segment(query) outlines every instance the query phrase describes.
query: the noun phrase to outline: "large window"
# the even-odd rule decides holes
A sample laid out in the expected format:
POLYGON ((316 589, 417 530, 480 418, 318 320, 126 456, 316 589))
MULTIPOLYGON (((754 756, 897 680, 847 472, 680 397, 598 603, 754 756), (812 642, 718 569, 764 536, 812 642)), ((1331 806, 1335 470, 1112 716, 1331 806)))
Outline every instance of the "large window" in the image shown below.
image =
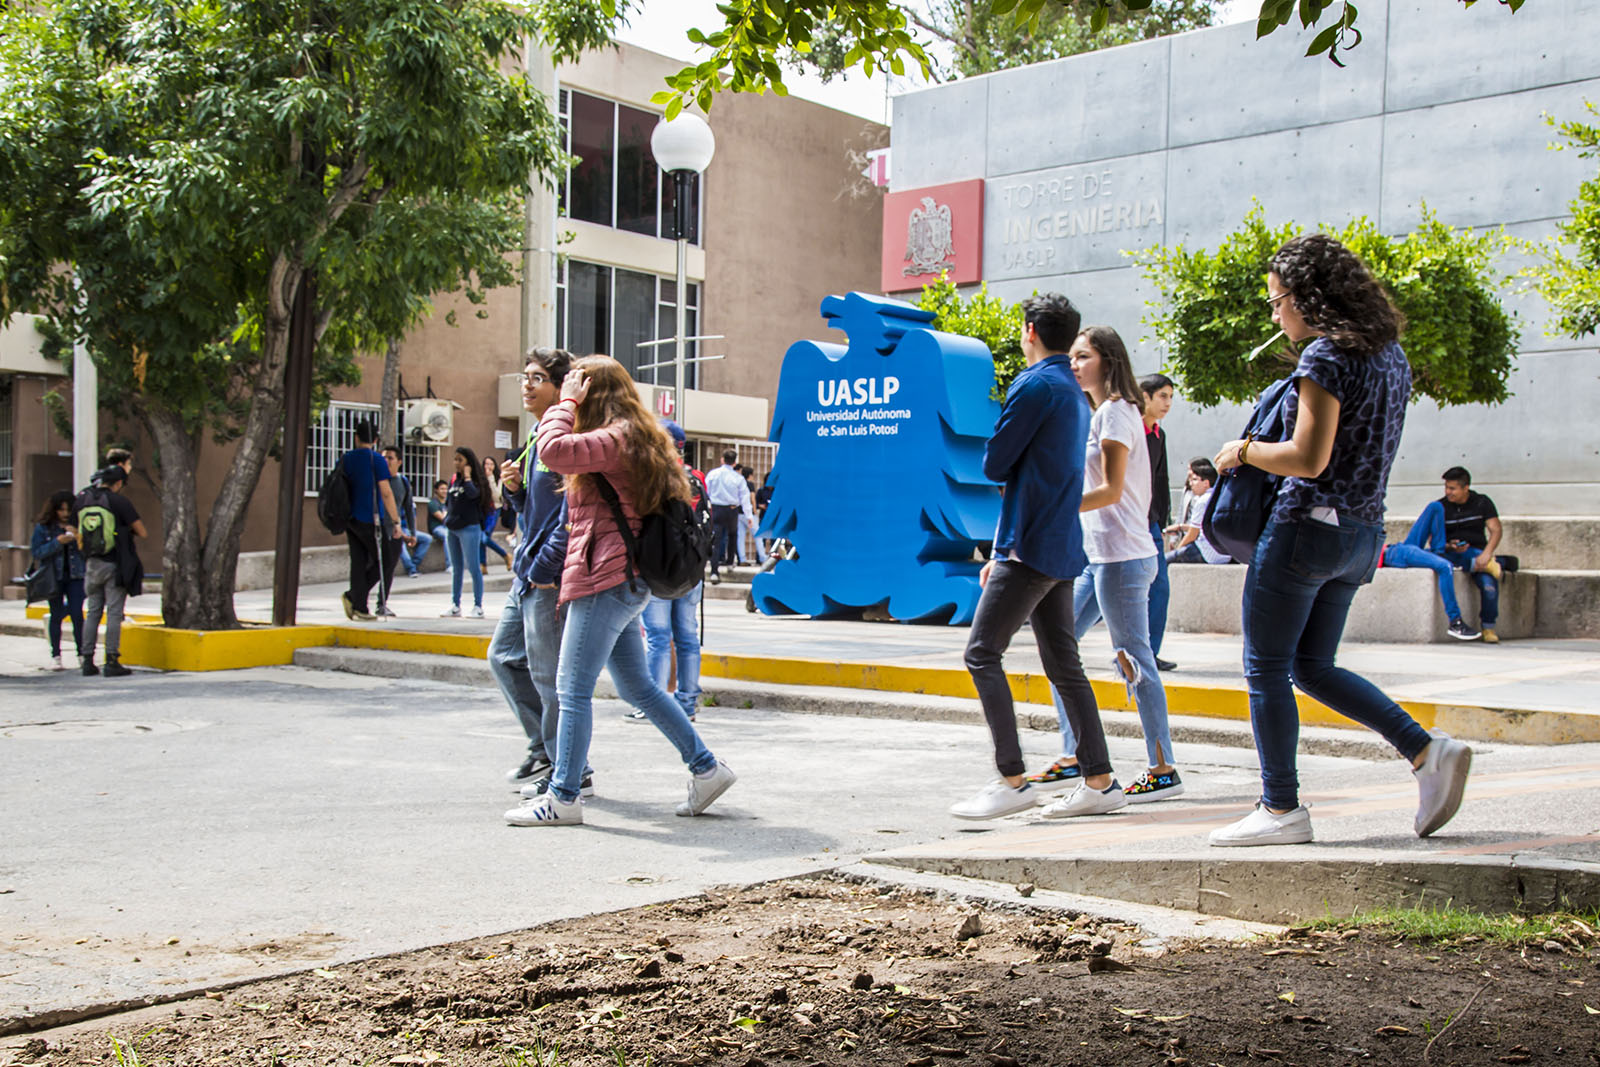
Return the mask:
MULTIPOLYGON (((306 456, 306 495, 316 495, 324 479, 344 453, 355 447, 355 426, 364 419, 375 423, 380 410, 378 405, 341 402, 333 402, 322 414, 321 418, 311 425, 306 456)), ((402 447, 401 474, 409 479, 415 503, 431 496, 433 483, 438 477, 440 453, 449 449, 415 444, 408 441, 402 447)), ((399 416, 400 435, 405 439, 403 406, 399 416)))
MULTIPOLYGON (((657 167, 650 149, 650 135, 661 116, 654 113, 576 91, 562 90, 558 100, 568 153, 580 158, 571 167, 561 187, 560 202, 566 217, 657 237, 673 239, 674 183, 657 167)), ((699 239, 699 175, 692 181, 693 196, 687 237, 696 244, 699 239)))
MULTIPOLYGON (((675 384, 675 369, 671 366, 641 370, 649 364, 672 360, 675 350, 671 343, 643 347, 641 343, 675 336, 676 284, 671 278, 573 260, 560 263, 557 274, 557 345, 581 356, 593 353, 608 354, 622 363, 639 382, 670 387, 675 384)), ((692 337, 698 333, 698 284, 687 285, 686 334, 692 337)), ((694 388, 698 380, 695 363, 687 364, 685 386, 694 388)), ((698 353, 698 342, 686 343, 686 358, 692 359, 698 353)))

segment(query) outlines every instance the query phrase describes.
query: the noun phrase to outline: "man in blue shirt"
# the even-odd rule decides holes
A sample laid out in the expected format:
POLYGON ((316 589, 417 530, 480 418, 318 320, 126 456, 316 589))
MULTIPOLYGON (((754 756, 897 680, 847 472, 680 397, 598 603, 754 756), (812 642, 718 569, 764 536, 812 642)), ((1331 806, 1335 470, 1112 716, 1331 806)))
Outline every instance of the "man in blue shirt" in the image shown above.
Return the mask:
POLYGON ((1067 353, 1079 331, 1081 316, 1068 299, 1058 293, 1026 299, 1021 344, 1027 366, 1011 383, 984 460, 984 476, 1003 485, 1002 507, 991 558, 979 574, 983 589, 971 627, 965 658, 990 728, 999 778, 969 799, 951 806, 950 814, 963 819, 992 819, 1032 807, 1037 798, 1025 778, 1013 702, 1003 663, 1004 652, 1024 621, 1031 621, 1045 673, 1060 696, 1077 740, 1077 757, 1087 792, 1095 798, 1086 808, 1109 810, 1125 802, 1113 778, 1096 700, 1081 665, 1074 631, 1073 582, 1087 567, 1079 518, 1090 416, 1088 403, 1074 376, 1067 353))
POLYGON ((371 621, 377 617, 369 611, 368 597, 371 590, 381 582, 384 572, 377 517, 387 516, 389 533, 397 543, 402 539, 399 512, 389 482, 389 466, 375 448, 376 435, 370 423, 362 419, 355 427, 356 446, 339 460, 350 486, 351 515, 346 534, 350 555, 350 587, 341 597, 346 617, 354 620, 371 621))

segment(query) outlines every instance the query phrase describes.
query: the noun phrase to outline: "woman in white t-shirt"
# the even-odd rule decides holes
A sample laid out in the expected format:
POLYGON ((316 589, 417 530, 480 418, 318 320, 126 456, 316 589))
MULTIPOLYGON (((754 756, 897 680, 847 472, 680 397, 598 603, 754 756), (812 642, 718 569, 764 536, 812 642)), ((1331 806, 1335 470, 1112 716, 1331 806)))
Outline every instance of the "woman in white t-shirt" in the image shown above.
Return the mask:
MULTIPOLYGON (((1150 469, 1142 417, 1143 400, 1124 343, 1111 327, 1093 326, 1081 330, 1069 352, 1073 370, 1093 409, 1087 446, 1082 516, 1085 550, 1091 565, 1074 583, 1075 630, 1079 638, 1103 616, 1115 650, 1114 670, 1123 678, 1137 707, 1146 741, 1149 767, 1124 790, 1115 783, 1101 794, 1079 788, 1043 809, 1048 818, 1113 811, 1124 805, 1172 798, 1185 791, 1180 776, 1170 760, 1172 754, 1166 697, 1150 644, 1148 610, 1150 589, 1158 573, 1158 550, 1150 534, 1148 514, 1151 497, 1150 469)), ((1052 768, 1033 778, 1045 786, 1073 777, 1075 740, 1058 704, 1065 754, 1052 768)))

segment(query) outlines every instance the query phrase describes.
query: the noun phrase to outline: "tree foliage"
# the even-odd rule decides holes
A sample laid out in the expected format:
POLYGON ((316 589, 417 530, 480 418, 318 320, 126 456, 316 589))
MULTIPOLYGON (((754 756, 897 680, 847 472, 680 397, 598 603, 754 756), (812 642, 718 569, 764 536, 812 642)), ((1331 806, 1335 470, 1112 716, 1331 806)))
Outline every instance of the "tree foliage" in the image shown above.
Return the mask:
MULTIPOLYGON (((1557 328, 1574 339, 1595 334, 1600 328, 1600 168, 1594 177, 1581 183, 1576 198, 1570 203, 1572 218, 1559 225, 1557 241, 1545 245, 1545 260, 1529 270, 1542 294, 1557 311, 1557 328)), ((1573 150, 1585 158, 1600 158, 1600 124, 1578 121, 1557 122, 1550 118, 1567 143, 1553 146, 1556 150, 1573 150)), ((1589 115, 1600 115, 1594 102, 1584 103, 1589 115)))
MULTIPOLYGON (((993 3, 982 0, 933 0, 925 15, 908 8, 907 15, 913 25, 950 46, 950 62, 932 61, 935 76, 942 80, 979 75, 1213 25, 1220 0, 1153 0, 1147 8, 1135 10, 1119 5, 1111 9, 1107 25, 1098 32, 1091 27, 1091 10, 1085 6, 1045 6, 1034 20, 1018 20, 1014 14, 996 15, 993 3)), ((845 72, 844 58, 852 42, 832 22, 819 27, 808 52, 794 51, 788 57, 789 64, 798 69, 809 67, 818 71, 824 83, 845 72)))
MULTIPOLYGON (((690 31, 690 40, 712 50, 702 62, 689 66, 667 79, 668 87, 653 98, 667 108, 669 118, 690 103, 708 111, 718 90, 784 93, 781 61, 794 50, 804 54, 816 47, 839 52, 828 64, 842 70, 858 66, 868 75, 887 71, 902 76, 910 64, 918 67, 926 78, 934 77, 931 61, 908 27, 911 5, 880 0, 728 0, 717 7, 726 20, 720 28, 690 31)), ((990 0, 983 6, 995 21, 1011 19, 1019 33, 1040 39, 1044 27, 1067 17, 1094 33, 1121 32, 1113 28, 1139 19, 1163 0, 990 0)), ((1342 65, 1338 54, 1360 44, 1356 6, 1348 0, 1262 0, 1257 22, 1257 37, 1265 37, 1296 20, 1303 27, 1322 26, 1306 55, 1323 55, 1342 65)), ((1525 0, 1497 0, 1514 12, 1525 0)), ((1172 0, 1173 8, 1205 6, 1172 0)), ((1467 8, 1478 0, 1462 0, 1467 8)))
POLYGON ((972 337, 987 345, 995 362, 995 399, 1002 399, 1011 381, 1026 366, 1021 346, 1021 337, 1024 321, 1021 304, 1009 304, 988 294, 986 282, 968 297, 963 297, 954 283, 943 275, 938 281, 925 285, 915 305, 936 315, 932 326, 940 331, 972 337))
MULTIPOLYGON (((1402 342, 1413 371, 1413 398, 1428 397, 1441 405, 1503 402, 1509 395, 1507 384, 1519 337, 1516 317, 1501 306, 1496 293, 1511 280, 1493 268, 1493 257, 1512 246, 1504 231, 1475 232, 1448 227, 1424 207, 1422 223, 1406 237, 1389 238, 1363 217, 1339 229, 1325 228, 1366 262, 1408 320, 1402 342)), ((1178 380, 1184 397, 1205 408, 1223 401, 1250 402, 1296 358, 1287 341, 1252 361, 1246 356, 1269 340, 1276 330, 1267 307, 1265 278, 1270 257, 1284 242, 1301 232, 1297 225, 1269 228, 1258 204, 1215 251, 1160 248, 1133 254, 1161 296, 1144 320, 1167 351, 1166 371, 1178 380)))
POLYGON ((605 42, 612 21, 599 0, 553 0, 521 10, 495 0, 274 0, 55 0, 0 9, 0 221, 0 315, 23 310, 46 315, 86 342, 99 370, 105 405, 141 419, 157 444, 163 503, 163 611, 169 625, 218 628, 234 625, 232 590, 245 509, 281 430, 290 310, 308 272, 317 276, 315 378, 320 389, 357 379, 356 353, 377 350, 416 323, 433 292, 513 281, 506 257, 518 244, 517 197, 533 172, 550 172, 563 161, 558 124, 544 97, 504 66, 530 35, 546 42, 558 59, 605 42), (205 432, 236 443, 228 472, 202 529, 194 480, 197 450, 205 432))

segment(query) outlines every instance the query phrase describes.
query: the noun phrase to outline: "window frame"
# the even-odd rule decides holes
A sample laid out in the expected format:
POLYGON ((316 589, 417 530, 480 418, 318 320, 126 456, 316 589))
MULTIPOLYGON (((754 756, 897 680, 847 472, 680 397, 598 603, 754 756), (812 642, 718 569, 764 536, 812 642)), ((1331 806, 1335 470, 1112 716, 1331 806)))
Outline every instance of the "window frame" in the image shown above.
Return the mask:
MULTIPOLYGON (((354 426, 361 416, 376 417, 381 411, 381 404, 335 400, 309 425, 305 463, 305 497, 318 496, 322 480, 344 454, 355 447, 354 426), (318 434, 332 432, 332 442, 318 442, 318 434), (341 422, 339 414, 348 411, 349 417, 341 422)), ((401 434, 402 473, 411 483, 413 504, 420 503, 431 497, 433 482, 439 478, 440 460, 439 455, 447 446, 414 445, 404 441, 404 402, 397 404, 397 424, 401 434), (431 452, 433 474, 422 474, 411 461, 431 452)))
MULTIPOLYGON (((570 221, 580 221, 663 240, 676 240, 665 232, 671 229, 670 220, 665 217, 665 190, 671 180, 670 175, 657 165, 655 188, 655 226, 653 234, 623 228, 618 225, 618 194, 620 182, 620 168, 618 164, 621 126, 619 109, 623 107, 655 116, 659 122, 664 116, 648 108, 585 90, 561 86, 558 90, 558 119, 562 132, 562 148, 567 155, 572 156, 572 96, 580 96, 607 104, 611 106, 610 139, 610 223, 600 223, 589 220, 573 220, 571 214, 571 165, 563 168, 557 191, 557 209, 561 217, 570 221)), ((694 183, 694 234, 688 243, 703 248, 704 218, 704 174, 694 183)))

